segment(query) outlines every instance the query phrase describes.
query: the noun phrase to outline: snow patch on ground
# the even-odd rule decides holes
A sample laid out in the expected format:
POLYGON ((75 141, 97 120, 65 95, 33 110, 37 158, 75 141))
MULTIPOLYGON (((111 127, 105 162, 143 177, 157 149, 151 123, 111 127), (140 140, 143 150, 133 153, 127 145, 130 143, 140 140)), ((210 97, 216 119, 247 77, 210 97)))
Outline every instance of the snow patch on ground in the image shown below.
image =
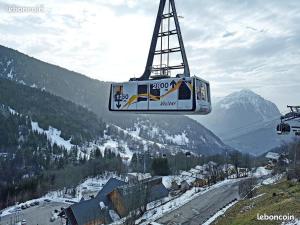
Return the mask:
POLYGON ((69 151, 74 145, 71 144, 71 139, 69 140, 65 140, 59 135, 61 135, 61 131, 57 129, 50 126, 48 130, 45 130, 39 127, 38 123, 32 121, 31 123, 32 129, 33 131, 37 131, 40 134, 44 134, 46 135, 48 140, 50 141, 52 145, 56 144, 61 147, 63 147, 69 151))
POLYGON ((120 141, 113 140, 109 138, 107 138, 103 144, 99 145, 95 144, 97 145, 93 146, 99 148, 103 156, 104 156, 105 149, 109 149, 116 154, 119 154, 124 160, 124 158, 128 158, 130 161, 133 155, 133 151, 129 148, 127 143, 123 141, 118 140, 120 141))
POLYGON ((267 170, 266 168, 262 167, 258 167, 254 173, 253 175, 258 178, 263 176, 267 176, 267 175, 271 174, 272 170, 267 170))
POLYGON ((9 60, 7 62, 7 68, 13 61, 13 59, 9 60))
POLYGON ((37 88, 37 85, 35 83, 30 86, 32 88, 37 88))
POLYGON ((284 222, 280 225, 300 225, 300 219, 294 219, 296 220, 285 222, 284 222))
POLYGON ((123 132, 128 135, 132 137, 133 139, 142 141, 144 145, 149 144, 157 144, 160 148, 164 147, 164 145, 159 143, 148 140, 141 137, 136 134, 139 132, 135 131, 125 130, 118 126, 114 125, 111 125, 117 129, 119 130, 117 131, 123 132))
POLYGON ((201 225, 209 225, 214 222, 217 218, 225 214, 226 211, 238 202, 239 201, 234 201, 218 212, 203 224, 201 225))
POLYGON ((10 114, 15 115, 19 115, 19 113, 18 113, 13 109, 9 107, 8 107, 10 114))
POLYGON ((253 200, 261 197, 265 195, 265 193, 261 193, 263 194, 260 194, 256 196, 255 196, 249 200, 253 200))
POLYGON ((109 210, 109 214, 113 221, 114 222, 120 220, 120 218, 118 214, 113 210, 109 210))
POLYGON ((182 134, 172 135, 165 134, 165 136, 166 140, 167 140, 173 143, 173 144, 182 145, 187 145, 189 142, 189 140, 186 134, 186 133, 183 132, 182 134))
POLYGON ((83 193, 86 192, 91 193, 96 192, 94 193, 99 192, 108 181, 111 178, 115 178, 120 180, 124 180, 122 178, 113 173, 107 173, 103 175, 93 178, 89 178, 87 179, 76 187, 76 195, 75 197, 71 197, 64 194, 66 190, 61 190, 50 192, 41 198, 29 200, 29 201, 12 206, 2 210, 1 214, 0 212, 0 217, 2 217, 13 214, 16 212, 21 210, 21 206, 25 204, 31 205, 30 204, 30 203, 35 202, 41 202, 45 201, 72 204, 80 201, 83 196, 83 193))
POLYGON ((281 179, 283 175, 282 174, 278 174, 274 176, 264 180, 262 183, 264 185, 268 185, 273 184, 280 180, 281 179))
POLYGON ((224 104, 226 103, 220 104, 220 107, 227 110, 231 108, 231 106, 235 103, 231 102, 231 103, 224 104))
POLYGON ((23 80, 21 80, 19 81, 17 82, 23 85, 27 85, 26 84, 23 80))
POLYGON ((11 68, 9 73, 7 75, 8 78, 13 79, 14 77, 13 73, 13 69, 11 68))

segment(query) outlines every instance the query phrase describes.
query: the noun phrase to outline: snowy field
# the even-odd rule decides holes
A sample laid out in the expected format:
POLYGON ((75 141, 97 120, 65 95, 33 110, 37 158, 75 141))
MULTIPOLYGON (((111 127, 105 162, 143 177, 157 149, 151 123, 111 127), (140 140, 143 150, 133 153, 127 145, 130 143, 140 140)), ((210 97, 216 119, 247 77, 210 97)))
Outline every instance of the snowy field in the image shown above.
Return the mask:
POLYGON ((96 193, 100 191, 110 178, 116 178, 121 180, 123 179, 119 177, 112 173, 107 173, 107 174, 95 178, 91 178, 87 179, 76 187, 76 196, 74 197, 69 196, 65 194, 65 190, 60 190, 51 192, 42 197, 37 199, 33 199, 10 207, 3 210, 0 214, 1 218, 2 217, 16 213, 21 211, 22 204, 23 205, 29 205, 32 203, 37 202, 41 203, 42 202, 52 202, 72 204, 80 201, 83 196, 84 192, 91 193, 96 193))

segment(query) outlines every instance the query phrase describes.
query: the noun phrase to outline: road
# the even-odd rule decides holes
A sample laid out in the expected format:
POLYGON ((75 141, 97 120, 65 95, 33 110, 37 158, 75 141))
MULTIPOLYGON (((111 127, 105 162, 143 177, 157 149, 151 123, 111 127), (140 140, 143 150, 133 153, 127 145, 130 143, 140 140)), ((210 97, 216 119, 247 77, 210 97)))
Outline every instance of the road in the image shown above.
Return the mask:
POLYGON ((198 225, 203 223, 209 218, 216 213, 223 207, 235 199, 239 199, 238 188, 239 181, 234 181, 231 183, 227 183, 219 187, 210 190, 189 202, 183 206, 164 216, 156 222, 161 224, 168 225, 198 225))
POLYGON ((56 209, 60 211, 61 207, 66 207, 70 205, 64 203, 50 202, 41 202, 40 205, 31 207, 29 208, 8 216, 1 217, 0 224, 3 225, 11 225, 11 224, 15 225, 14 221, 18 220, 22 220, 25 219, 27 223, 27 225, 62 225, 61 220, 60 218, 54 221, 55 222, 50 222, 50 219, 52 215, 52 212, 56 209))

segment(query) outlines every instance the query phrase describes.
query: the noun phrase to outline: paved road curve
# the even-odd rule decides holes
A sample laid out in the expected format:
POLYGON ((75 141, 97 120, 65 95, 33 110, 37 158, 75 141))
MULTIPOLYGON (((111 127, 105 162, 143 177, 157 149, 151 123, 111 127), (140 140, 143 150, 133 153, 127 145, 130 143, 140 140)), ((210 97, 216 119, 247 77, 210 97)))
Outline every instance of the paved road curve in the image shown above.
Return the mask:
POLYGON ((217 212, 223 207, 235 199, 239 199, 238 188, 239 181, 234 181, 231 183, 227 183, 219 187, 212 189, 201 195, 185 205, 170 213, 164 216, 156 222, 166 225, 198 225, 203 223, 209 218, 217 212))

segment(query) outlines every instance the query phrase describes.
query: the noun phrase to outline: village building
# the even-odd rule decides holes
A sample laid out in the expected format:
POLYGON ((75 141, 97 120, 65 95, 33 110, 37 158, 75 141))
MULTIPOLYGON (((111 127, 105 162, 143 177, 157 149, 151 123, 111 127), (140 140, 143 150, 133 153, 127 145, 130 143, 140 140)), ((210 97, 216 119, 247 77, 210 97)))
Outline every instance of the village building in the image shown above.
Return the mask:
POLYGON ((152 179, 144 180, 137 184, 120 186, 112 191, 109 195, 115 211, 121 216, 119 217, 124 217, 128 215, 133 210, 145 208, 148 203, 162 199, 169 196, 169 192, 167 189, 162 183, 162 178, 150 178, 152 179))
POLYGON ((268 152, 265 157, 266 158, 270 160, 271 162, 276 163, 277 163, 280 157, 280 154, 272 152, 268 152))
POLYGON ((152 177, 150 173, 129 173, 127 174, 128 180, 128 181, 131 185, 133 183, 137 183, 143 180, 150 179, 152 177))
POLYGON ((112 208, 111 202, 107 195, 116 188, 127 184, 126 182, 113 178, 111 178, 103 187, 99 192, 96 197, 89 200, 83 200, 78 203, 72 205, 64 210, 65 215, 66 219, 66 225, 79 225, 102 224, 108 224, 114 221, 110 214, 114 214, 111 212, 109 212, 112 208))
POLYGON ((104 224, 108 224, 128 215, 128 213, 141 207, 145 207, 148 203, 168 197, 169 192, 162 183, 162 178, 155 178, 145 179, 139 182, 132 184, 113 178, 111 178, 103 187, 96 196, 97 197, 87 200, 83 199, 78 203, 72 205, 64 210, 60 215, 62 217, 66 219, 66 225, 85 225, 104 224))

